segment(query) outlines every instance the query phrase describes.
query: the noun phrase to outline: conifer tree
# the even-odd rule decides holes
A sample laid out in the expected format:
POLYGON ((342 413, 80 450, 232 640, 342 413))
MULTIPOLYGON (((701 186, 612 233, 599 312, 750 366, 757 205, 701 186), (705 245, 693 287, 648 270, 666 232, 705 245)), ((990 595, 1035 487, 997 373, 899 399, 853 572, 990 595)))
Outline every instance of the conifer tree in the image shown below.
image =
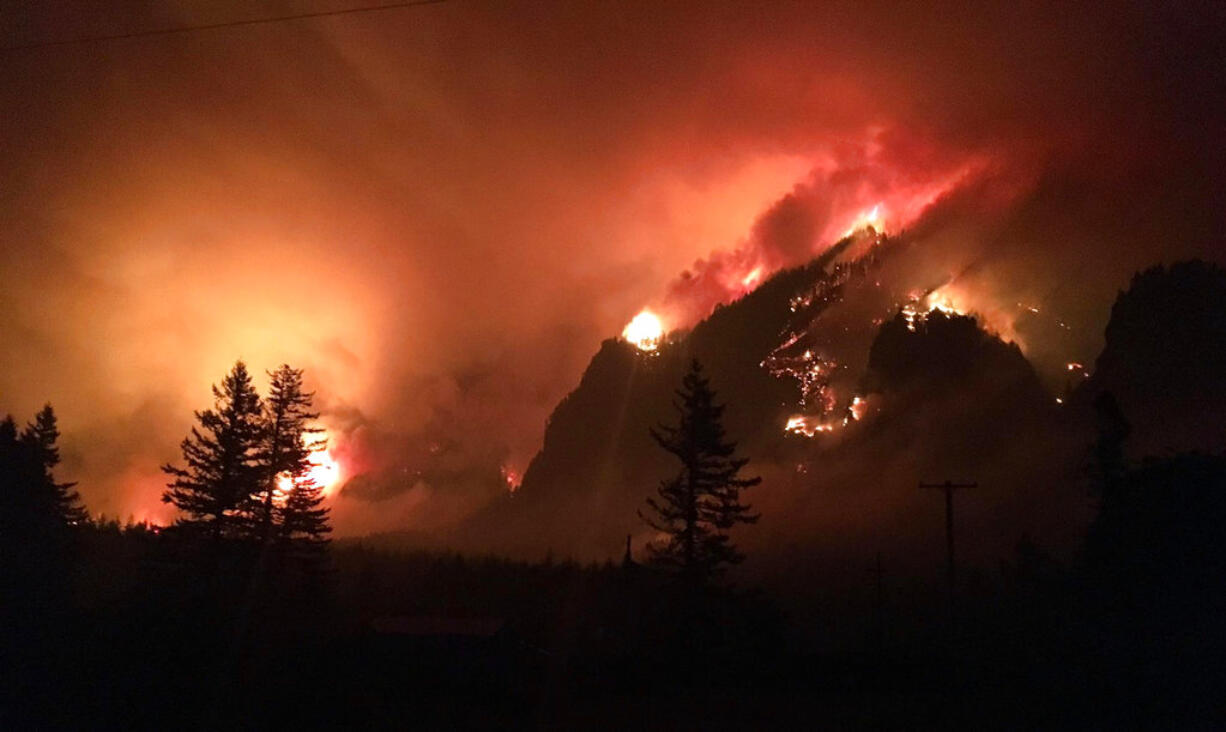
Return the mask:
POLYGON ((75 483, 56 483, 52 472, 60 462, 60 455, 57 443, 60 434, 55 413, 51 405, 47 403, 32 423, 28 423, 20 438, 32 450, 43 470, 44 476, 42 483, 49 495, 50 503, 57 518, 64 524, 73 525, 84 524, 88 519, 88 513, 82 504, 79 495, 74 489, 75 483))
POLYGON ((261 485, 250 512, 256 524, 256 535, 264 541, 273 540, 280 513, 282 522, 299 510, 311 510, 304 502, 310 494, 310 487, 304 485, 305 492, 290 501, 310 468, 309 458, 312 452, 323 447, 317 437, 320 430, 310 426, 319 414, 311 411, 313 393, 303 391, 302 370, 283 365, 269 375, 271 380, 268 396, 263 405, 263 427, 258 454, 261 485), (278 482, 287 478, 293 487, 278 509, 278 482))
POLYGON ((25 551, 41 537, 51 534, 58 523, 52 488, 47 485, 39 456, 30 443, 22 438, 12 417, 7 415, 0 423, 0 539, 4 540, 6 560, 11 560, 15 550, 25 551))
POLYGON ((187 515, 179 521, 180 525, 206 530, 216 541, 224 536, 245 534, 237 518, 240 510, 260 488, 261 472, 257 461, 262 432, 261 401, 253 386, 245 364, 239 360, 219 386, 213 386, 214 409, 194 413, 199 424, 181 444, 185 467, 168 464, 161 469, 174 479, 163 494, 162 501, 173 504, 187 515))
POLYGON ((87 515, 71 485, 56 483, 52 472, 59 459, 56 444, 58 434, 52 409, 48 405, 40 412, 35 421, 20 432, 11 416, 0 420, 0 599, 0 605, 16 610, 18 605, 26 609, 41 608, 38 612, 59 606, 67 590, 71 556, 71 525, 83 523, 87 515))
POLYGON ((760 484, 761 478, 739 478, 739 472, 748 463, 747 459, 733 457, 737 444, 726 440, 722 420, 724 406, 715 403, 715 395, 698 361, 694 360, 674 403, 679 415, 678 426, 661 426, 650 431, 656 442, 681 462, 679 474, 660 483, 657 497, 647 498, 648 514, 640 509, 639 516, 653 528, 667 535, 667 542, 648 546, 652 563, 677 570, 687 582, 701 586, 720 574, 726 566, 740 562, 744 557, 731 542, 728 531, 737 524, 756 522, 759 516, 750 512, 750 506, 741 502, 741 490, 760 484))
POLYGON ((327 536, 330 532, 329 509, 323 505, 323 488, 309 476, 303 476, 294 482, 280 510, 281 516, 280 528, 283 541, 287 544, 291 555, 299 559, 313 560, 319 558, 330 541, 327 536))

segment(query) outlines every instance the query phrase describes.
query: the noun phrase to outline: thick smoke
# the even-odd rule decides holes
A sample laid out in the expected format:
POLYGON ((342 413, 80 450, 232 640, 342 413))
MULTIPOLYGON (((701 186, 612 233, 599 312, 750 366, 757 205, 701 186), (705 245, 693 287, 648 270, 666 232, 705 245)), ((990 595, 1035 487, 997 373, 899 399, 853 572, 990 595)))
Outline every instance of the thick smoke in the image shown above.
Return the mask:
MULTIPOLYGON (((919 265, 1047 362, 1097 353, 1107 306, 1132 271, 1160 260, 1217 253, 1223 213, 1222 15, 1215 6, 1087 8, 967 4, 900 9, 894 4, 629 4, 455 2, 410 11, 3 54, 0 189, 0 408, 23 417, 50 399, 62 413, 67 473, 94 511, 163 517, 157 464, 170 459, 209 387, 240 356, 257 372, 285 361, 308 369, 352 484, 334 503, 342 531, 445 523, 505 489, 504 470, 521 470, 538 446, 545 418, 598 346, 644 305, 661 305, 683 327, 774 269, 799 263, 883 201, 887 228, 921 228, 919 265), (1020 302, 1066 324, 1059 344, 1047 336, 1051 325, 1015 313, 1020 302)), ((5 44, 232 18, 249 8, 186 2, 19 7, 0 21, 5 44)))
POLYGON ((717 251, 696 262, 670 285, 660 308, 670 326, 688 327, 707 315, 715 305, 727 302, 752 289, 777 270, 801 264, 855 229, 871 226, 885 231, 909 227, 933 202, 983 173, 987 160, 960 150, 929 151, 920 156, 911 150, 899 151, 899 135, 872 129, 863 141, 841 145, 823 155, 824 161, 812 169, 806 177, 755 219, 742 243, 735 249, 717 251))

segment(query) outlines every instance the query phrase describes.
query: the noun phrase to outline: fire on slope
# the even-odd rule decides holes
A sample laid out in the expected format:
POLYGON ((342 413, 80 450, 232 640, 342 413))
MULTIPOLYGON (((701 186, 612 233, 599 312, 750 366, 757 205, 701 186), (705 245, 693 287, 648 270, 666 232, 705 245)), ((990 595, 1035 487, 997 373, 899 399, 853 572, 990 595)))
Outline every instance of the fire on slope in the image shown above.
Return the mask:
MULTIPOLYGON (((311 452, 308 458, 310 466, 303 477, 296 481, 303 484, 313 484, 321 487, 325 496, 329 495, 341 482, 341 466, 330 450, 326 436, 311 452)), ((278 476, 274 498, 282 503, 288 496, 296 482, 292 476, 287 474, 278 476)))
MULTIPOLYGON (((942 194, 958 186, 959 176, 919 189, 888 192, 873 205, 851 209, 855 215, 830 217, 829 223, 846 222, 843 237, 826 247, 821 257, 803 266, 814 272, 813 279, 789 298, 790 316, 775 346, 758 364, 775 377, 792 380, 797 386, 796 412, 785 417, 784 432, 810 437, 832 432, 866 417, 870 409, 858 380, 860 353, 864 352, 880 324, 901 314, 911 332, 935 311, 948 316, 973 315, 983 329, 1026 350, 1018 326, 1031 335, 1036 327, 1047 330, 1052 323, 1067 330, 1064 322, 1045 314, 1040 323, 1038 306, 1004 303, 995 284, 978 265, 950 255, 949 248, 935 250, 931 263, 914 245, 921 240, 906 232, 942 194), (890 236, 887 227, 901 227, 902 235, 890 236)), ((717 296, 713 302, 726 302, 754 289, 782 265, 749 246, 716 257, 682 278, 692 291, 705 287, 717 296)), ((646 309, 627 325, 622 337, 645 353, 654 353, 662 344, 664 329, 658 316, 646 309)), ((691 321, 667 299, 661 306, 671 323, 684 326, 691 321)))
POLYGON ((968 314, 967 310, 955 304, 955 297, 943 286, 927 293, 913 291, 909 294, 908 301, 900 307, 900 311, 906 321, 908 330, 915 332, 917 320, 921 320, 934 311, 938 311, 948 315, 955 315, 964 316, 968 314))
POLYGON ((644 309, 629 322, 623 330, 622 337, 641 351, 652 352, 658 349, 662 341, 664 333, 664 327, 659 317, 649 309, 644 309))
MULTIPOLYGON (((989 293, 967 286, 952 275, 937 287, 914 289, 894 298, 888 310, 873 318, 871 302, 891 301, 889 284, 882 288, 882 275, 874 274, 879 264, 899 250, 890 238, 866 226, 869 244, 865 247, 846 245, 847 251, 861 251, 858 257, 838 262, 803 291, 794 295, 789 304, 793 317, 782 335, 780 344, 760 365, 776 377, 792 379, 799 389, 798 411, 785 418, 784 432, 811 438, 835 431, 867 416, 869 403, 859 390, 853 366, 843 363, 849 343, 864 342, 863 334, 873 333, 881 323, 900 314, 911 332, 936 312, 948 316, 973 316, 986 331, 1024 348, 1015 326, 1024 316, 1034 321, 1040 309, 1034 306, 1002 307, 989 293), (855 293, 856 302, 840 309, 849 293, 855 293)), ((1043 322, 1067 328, 1059 318, 1043 322)))

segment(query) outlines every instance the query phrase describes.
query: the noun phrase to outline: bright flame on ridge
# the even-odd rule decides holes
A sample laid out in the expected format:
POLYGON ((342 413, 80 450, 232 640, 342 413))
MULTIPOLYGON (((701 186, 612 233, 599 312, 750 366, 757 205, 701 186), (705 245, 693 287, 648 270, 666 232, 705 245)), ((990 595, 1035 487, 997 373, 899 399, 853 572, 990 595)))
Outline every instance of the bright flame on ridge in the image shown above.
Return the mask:
POLYGON ((663 325, 659 317, 645 308, 631 320, 624 329, 622 334, 624 339, 632 344, 641 351, 655 351, 659 346, 664 333, 663 325))
POLYGON ((884 232, 884 218, 881 203, 878 203, 870 209, 861 213, 850 228, 845 232, 844 236, 850 236, 856 232, 870 227, 877 232, 884 232))
MULTIPOLYGON (((338 461, 334 458, 325 446, 312 451, 308 457, 309 466, 303 479, 303 483, 309 481, 321 487, 324 494, 328 495, 339 482, 340 474, 340 466, 338 461)), ((288 473, 278 476, 274 498, 283 502, 293 487, 294 483, 293 479, 288 473)))

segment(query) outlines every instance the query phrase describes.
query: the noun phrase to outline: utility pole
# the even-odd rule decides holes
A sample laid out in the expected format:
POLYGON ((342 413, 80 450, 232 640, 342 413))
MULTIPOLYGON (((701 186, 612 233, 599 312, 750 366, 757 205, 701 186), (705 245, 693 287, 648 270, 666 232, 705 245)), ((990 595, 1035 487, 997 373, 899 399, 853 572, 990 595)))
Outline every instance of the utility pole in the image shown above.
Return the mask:
POLYGON ((946 523, 947 555, 948 592, 949 605, 952 614, 955 600, 956 574, 953 512, 953 494, 956 489, 973 488, 977 487, 977 482, 963 483, 957 483, 947 480, 942 483, 920 483, 919 488, 924 489, 942 489, 945 493, 946 523))

